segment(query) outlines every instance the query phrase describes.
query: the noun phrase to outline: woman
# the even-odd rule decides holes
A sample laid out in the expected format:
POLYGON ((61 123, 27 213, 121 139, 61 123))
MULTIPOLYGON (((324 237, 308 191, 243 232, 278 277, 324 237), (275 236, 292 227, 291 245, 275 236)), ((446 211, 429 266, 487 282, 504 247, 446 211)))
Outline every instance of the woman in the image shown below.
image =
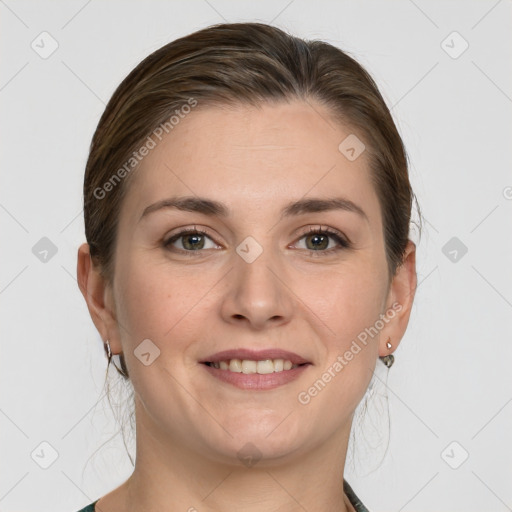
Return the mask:
POLYGON ((78 250, 78 281, 92 318, 105 343, 108 360, 118 353, 121 363, 120 373, 133 385, 136 423, 136 462, 132 476, 117 488, 82 511, 121 512, 177 510, 311 511, 367 511, 343 477, 352 417, 370 382, 378 357, 388 368, 407 327, 416 286, 415 245, 408 238, 413 194, 408 177, 406 153, 392 118, 373 80, 358 63, 340 50, 322 41, 305 42, 274 27, 256 23, 214 25, 168 44, 142 61, 122 82, 108 104, 93 137, 84 181, 84 212, 87 243, 78 250))

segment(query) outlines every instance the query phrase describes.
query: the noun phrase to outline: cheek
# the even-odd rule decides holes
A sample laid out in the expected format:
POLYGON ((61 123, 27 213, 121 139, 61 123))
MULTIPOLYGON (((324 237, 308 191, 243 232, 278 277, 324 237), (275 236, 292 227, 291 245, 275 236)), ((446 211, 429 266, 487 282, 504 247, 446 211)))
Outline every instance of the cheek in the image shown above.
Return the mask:
POLYGON ((357 280, 357 282, 351 282, 352 286, 347 286, 342 289, 337 290, 336 294, 332 297, 333 305, 332 311, 333 319, 338 328, 338 330, 343 336, 356 337, 363 330, 373 325, 377 320, 381 311, 382 298, 380 287, 375 286, 375 283, 362 280, 357 280))
POLYGON ((316 379, 325 383, 326 390, 318 394, 317 406, 329 408, 334 405, 342 410, 354 410, 366 391, 374 369, 378 354, 379 330, 375 327, 380 318, 384 296, 384 280, 381 276, 378 280, 371 272, 352 271, 341 274, 332 275, 323 295, 317 294, 317 314, 329 328, 329 332, 325 329, 323 339, 325 354, 322 364, 311 381, 311 385, 315 386, 316 379))
POLYGON ((314 313, 323 320, 325 325, 336 339, 338 344, 342 345, 358 335, 363 330, 375 324, 378 319, 383 307, 385 298, 385 276, 377 272, 372 272, 370 266, 358 265, 349 265, 341 271, 335 271, 313 277, 307 278, 301 285, 301 296, 310 298, 305 301, 314 313))
POLYGON ((364 394, 370 381, 378 355, 379 330, 375 328, 381 314, 385 291, 385 280, 382 276, 378 277, 366 268, 365 270, 352 268, 345 272, 332 274, 320 303, 324 309, 319 315, 330 330, 324 338, 325 360, 316 377, 325 382, 329 382, 327 391, 317 403, 325 405, 335 403, 349 410, 354 409, 364 394))
POLYGON ((196 304, 203 293, 200 282, 175 273, 171 274, 165 264, 152 264, 149 258, 145 260, 141 257, 127 262, 119 276, 119 282, 118 293, 120 298, 119 305, 120 320, 127 329, 131 345, 139 343, 144 339, 148 338, 152 340, 159 346, 163 344, 165 340, 181 338, 176 333, 182 334, 189 316, 194 314, 196 304))

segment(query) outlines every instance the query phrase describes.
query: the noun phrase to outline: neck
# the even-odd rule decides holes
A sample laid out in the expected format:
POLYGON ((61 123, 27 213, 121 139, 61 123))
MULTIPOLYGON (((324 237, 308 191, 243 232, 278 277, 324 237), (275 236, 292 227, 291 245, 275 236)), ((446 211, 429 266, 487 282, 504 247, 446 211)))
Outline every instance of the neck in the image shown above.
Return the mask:
POLYGON ((352 512, 353 508, 343 491, 343 473, 350 429, 350 423, 333 438, 299 455, 283 460, 260 459, 251 466, 245 466, 236 460, 231 463, 207 456, 182 443, 173 441, 169 436, 158 429, 142 411, 137 412, 137 452, 134 472, 118 493, 119 510, 130 512, 142 510, 149 512, 161 512, 165 510, 181 510, 189 512, 209 512, 232 509, 234 505, 245 512, 259 512, 263 509, 269 512, 299 512, 319 510, 326 512, 352 512))

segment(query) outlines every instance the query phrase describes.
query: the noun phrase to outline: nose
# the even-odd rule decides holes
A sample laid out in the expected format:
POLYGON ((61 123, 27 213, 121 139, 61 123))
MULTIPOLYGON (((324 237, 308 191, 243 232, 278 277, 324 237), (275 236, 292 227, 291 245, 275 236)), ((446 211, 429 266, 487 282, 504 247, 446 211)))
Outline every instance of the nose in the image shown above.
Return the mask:
POLYGON ((287 279, 284 268, 272 254, 270 250, 264 250, 252 263, 237 254, 234 257, 234 268, 229 272, 228 283, 222 300, 221 313, 226 322, 238 324, 246 324, 255 330, 259 330, 284 324, 290 321, 294 308, 293 294, 286 283, 287 279))

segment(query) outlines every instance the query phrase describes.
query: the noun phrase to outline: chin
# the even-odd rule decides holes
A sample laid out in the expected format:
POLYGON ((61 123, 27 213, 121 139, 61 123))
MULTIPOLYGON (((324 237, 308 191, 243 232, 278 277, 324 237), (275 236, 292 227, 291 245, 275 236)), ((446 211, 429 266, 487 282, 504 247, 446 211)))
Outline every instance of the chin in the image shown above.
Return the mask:
POLYGON ((235 422, 227 422, 223 424, 232 437, 223 431, 219 440, 210 439, 206 442, 227 462, 236 458, 239 462, 248 466, 258 461, 262 464, 282 463, 283 459, 295 453, 300 446, 304 444, 307 438, 306 434, 299 432, 290 415, 290 419, 285 419, 288 413, 280 416, 273 414, 263 421, 255 415, 251 415, 253 420, 239 419, 235 422))
POLYGON ((239 466, 243 465, 249 468, 254 466, 263 467, 270 467, 280 465, 288 458, 292 459, 296 454, 299 443, 295 440, 286 437, 274 439, 271 441, 263 435, 259 437, 255 436, 246 435, 227 441, 222 445, 217 445, 211 448, 216 451, 219 458, 226 464, 239 466))

